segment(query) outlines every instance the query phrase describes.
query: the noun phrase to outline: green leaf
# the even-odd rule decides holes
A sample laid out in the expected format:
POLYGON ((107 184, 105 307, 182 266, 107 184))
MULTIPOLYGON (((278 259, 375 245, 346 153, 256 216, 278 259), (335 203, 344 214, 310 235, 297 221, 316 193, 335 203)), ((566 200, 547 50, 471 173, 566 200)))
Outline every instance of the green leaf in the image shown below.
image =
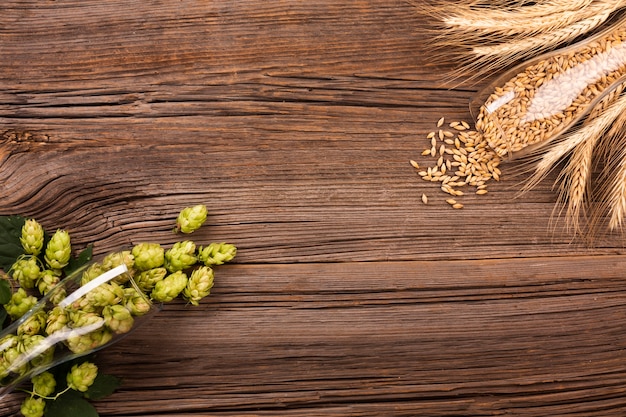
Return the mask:
POLYGON ((4 327, 4 322, 6 321, 7 315, 5 308, 2 306, 0 306, 0 329, 3 329, 4 327))
POLYGON ((22 255, 24 251, 20 241, 21 231, 26 219, 20 216, 0 216, 0 268, 4 270, 5 272, 9 270, 17 258, 22 255))
POLYGON ((85 393, 85 397, 86 397, 92 400, 99 400, 106 397, 110 395, 119 387, 121 383, 121 379, 112 375, 98 373, 97 377, 95 378, 94 382, 88 389, 85 393))
POLYGON ((83 398, 81 394, 73 390, 69 390, 54 401, 48 401, 45 413, 45 417, 67 417, 71 416, 82 417, 98 417, 99 415, 96 410, 87 400, 83 398))
POLYGON ((66 276, 68 276, 75 271, 87 263, 92 259, 93 245, 89 245, 76 257, 71 257, 69 263, 64 270, 66 276))
POLYGON ((11 287, 9 281, 5 279, 0 278, 0 304, 5 304, 9 302, 11 298, 12 294, 11 287))

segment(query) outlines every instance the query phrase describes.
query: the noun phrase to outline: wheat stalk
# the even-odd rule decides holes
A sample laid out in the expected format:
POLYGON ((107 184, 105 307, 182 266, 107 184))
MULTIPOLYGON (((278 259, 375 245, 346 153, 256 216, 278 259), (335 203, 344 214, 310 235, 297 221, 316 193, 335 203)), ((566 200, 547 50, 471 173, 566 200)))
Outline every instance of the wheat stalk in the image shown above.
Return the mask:
POLYGON ((485 33, 498 34, 509 36, 523 34, 534 34, 546 30, 550 30, 567 26, 584 18, 592 16, 602 9, 596 4, 592 4, 594 0, 580 0, 568 2, 560 2, 527 7, 520 7, 513 9, 473 9, 467 6, 458 6, 458 11, 448 16, 443 18, 443 23, 452 28, 466 32, 467 36, 474 38, 483 37, 485 33))
POLYGON ((451 3, 446 4, 417 2, 412 0, 416 9, 431 16, 439 25, 432 31, 434 50, 439 54, 438 59, 465 59, 466 63, 451 74, 452 80, 466 74, 470 80, 474 79, 491 71, 511 64, 517 60, 553 49, 595 29, 609 18, 612 13, 626 6, 626 0, 558 0, 530 2, 526 1, 493 1, 488 4, 476 1, 463 4, 451 3))
POLYGON ((567 165, 558 177, 565 179, 561 183, 558 202, 567 204, 566 218, 566 228, 573 230, 574 234, 581 234, 580 220, 585 214, 586 197, 588 197, 588 190, 591 184, 591 176, 594 151, 600 136, 589 136, 577 146, 573 149, 571 157, 567 165))
POLYGON ((589 32, 605 22, 612 12, 605 11, 594 16, 584 19, 565 27, 540 33, 536 35, 503 42, 495 45, 477 46, 472 48, 472 52, 478 59, 478 61, 497 60, 502 60, 511 61, 527 57, 536 54, 572 40, 579 36, 589 32))

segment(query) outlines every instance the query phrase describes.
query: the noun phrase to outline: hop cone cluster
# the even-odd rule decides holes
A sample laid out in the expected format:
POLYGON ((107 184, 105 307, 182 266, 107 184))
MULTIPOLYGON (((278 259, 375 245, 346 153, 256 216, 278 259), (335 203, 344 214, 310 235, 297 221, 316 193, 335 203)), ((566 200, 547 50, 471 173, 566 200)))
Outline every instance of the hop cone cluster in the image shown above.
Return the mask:
MULTIPOLYGON (((52 374, 40 371, 53 360, 55 352, 68 351, 72 354, 87 354, 110 343, 116 336, 130 332, 141 317, 155 310, 154 303, 170 302, 179 297, 194 305, 210 294, 214 281, 213 267, 232 260, 236 254, 235 246, 224 243, 213 243, 200 248, 191 240, 176 242, 167 250, 158 243, 140 243, 127 250, 110 253, 99 262, 92 262, 67 280, 63 272, 70 262, 72 251, 70 235, 66 230, 58 229, 45 244, 44 229, 34 220, 25 220, 19 239, 25 254, 15 260, 9 274, 19 285, 4 307, 13 322, 22 318, 14 332, 0 339, 0 381, 37 372, 37 376, 32 378, 33 394, 22 403, 22 414, 28 416, 43 416, 45 405, 43 398, 55 394, 56 383, 52 374), (38 304, 37 293, 48 296, 45 304, 38 304), (111 271, 122 266, 124 271, 113 277, 109 276, 111 271)), ((92 364, 75 365, 67 376, 67 388, 82 392, 87 390, 97 374, 97 367, 92 364)), ((190 233, 196 230, 206 221, 207 210, 204 205, 185 208, 177 217, 177 230, 183 233, 190 233)))

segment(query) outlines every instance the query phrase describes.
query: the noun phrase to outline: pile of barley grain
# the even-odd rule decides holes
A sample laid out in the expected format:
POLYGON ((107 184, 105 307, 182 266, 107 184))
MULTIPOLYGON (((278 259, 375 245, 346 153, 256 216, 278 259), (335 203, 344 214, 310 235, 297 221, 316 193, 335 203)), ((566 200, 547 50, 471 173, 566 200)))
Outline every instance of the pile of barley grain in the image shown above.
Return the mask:
MULTIPOLYGON (((449 129, 443 127, 446 119, 442 117, 437 123, 437 130, 430 132, 427 136, 431 146, 422 152, 422 156, 429 157, 436 162, 431 166, 423 169, 415 159, 410 161, 411 165, 418 170, 420 176, 423 180, 431 182, 439 182, 441 190, 453 197, 457 197, 465 195, 463 188, 474 187, 478 195, 487 194, 487 182, 492 179, 498 181, 501 173, 498 167, 501 158, 491 149, 482 135, 478 132, 470 129, 469 123, 463 121, 449 123, 449 129)), ((465 206, 454 198, 450 198, 445 201, 457 210, 465 206)), ((422 198, 423 204, 428 204, 428 196, 423 193, 422 198)))
POLYGON ((601 38, 574 50, 567 50, 546 58, 526 67, 503 84, 495 87, 493 92, 481 108, 476 123, 476 128, 483 133, 492 149, 502 157, 531 145, 550 139, 567 129, 574 122, 589 110, 589 106, 617 81, 626 74, 626 25, 620 25, 616 30, 601 38))

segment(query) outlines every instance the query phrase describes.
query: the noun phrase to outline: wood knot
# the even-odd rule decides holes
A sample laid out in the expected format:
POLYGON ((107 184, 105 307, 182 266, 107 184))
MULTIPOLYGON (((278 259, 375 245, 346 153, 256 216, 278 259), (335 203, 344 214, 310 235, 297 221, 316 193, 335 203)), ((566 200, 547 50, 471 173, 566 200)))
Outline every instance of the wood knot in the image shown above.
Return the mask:
POLYGON ((31 132, 23 130, 10 129, 5 131, 1 135, 1 142, 18 144, 33 143, 46 143, 50 141, 49 135, 38 132, 31 132))

